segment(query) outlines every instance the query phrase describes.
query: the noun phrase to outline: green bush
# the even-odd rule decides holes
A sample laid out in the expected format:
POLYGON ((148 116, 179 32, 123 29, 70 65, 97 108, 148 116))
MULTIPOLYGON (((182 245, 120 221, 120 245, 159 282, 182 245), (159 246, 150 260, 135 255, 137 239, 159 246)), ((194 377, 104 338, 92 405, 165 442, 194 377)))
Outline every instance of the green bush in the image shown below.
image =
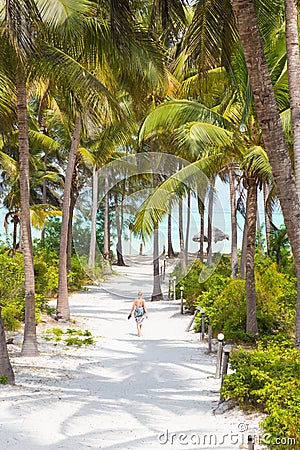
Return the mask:
POLYGON ((9 379, 5 376, 0 376, 0 384, 5 385, 7 384, 8 380, 9 379))
POLYGON ((64 342, 68 346, 73 346, 80 347, 83 345, 87 346, 95 344, 95 340, 92 334, 89 330, 71 329, 64 330, 59 328, 53 328, 46 331, 47 335, 43 338, 48 341, 53 340, 56 342, 60 342, 60 341, 64 342))
POLYGON ((85 284, 91 280, 89 278, 82 266, 77 256, 78 255, 73 255, 72 258, 72 269, 68 274, 68 287, 70 291, 73 291, 81 289, 84 285, 85 284))
MULTIPOLYGON (((227 339, 245 339, 246 315, 245 280, 236 280, 229 278, 220 277, 218 274, 214 274, 211 281, 212 281, 211 287, 198 298, 197 303, 204 308, 206 317, 206 322, 210 324, 215 332, 223 331, 227 339)), ((198 325, 199 318, 197 316, 196 325, 198 325)))
POLYGON ((283 339, 280 343, 278 337, 268 343, 266 339, 259 343, 258 350, 246 350, 240 349, 231 355, 230 364, 235 373, 226 376, 222 390, 223 398, 231 398, 244 408, 251 407, 267 413, 267 418, 262 422, 263 429, 271 436, 270 443, 270 448, 282 449, 291 448, 297 448, 294 446, 290 447, 286 444, 292 439, 300 443, 300 367, 299 350, 292 348, 291 342, 283 339))
POLYGON ((4 325, 6 329, 11 331, 15 331, 20 327, 21 323, 21 321, 17 318, 20 314, 15 303, 11 305, 8 305, 3 307, 1 313, 4 325))
MULTIPOLYGON (((204 266, 203 262, 197 258, 190 269, 189 267, 187 274, 177 286, 176 295, 177 298, 180 298, 180 286, 184 286, 184 297, 186 301, 186 307, 189 309, 194 310, 198 303, 197 298, 202 294, 211 289, 213 284, 217 290, 221 290, 221 286, 217 280, 215 280, 216 275, 221 284, 221 280, 230 277, 230 261, 227 257, 222 256, 216 270, 213 274, 208 280, 204 282, 200 282, 200 275, 203 270, 204 266)), ((176 276, 178 279, 181 275, 180 266, 181 265, 177 265, 171 276, 176 276)))
POLYGON ((13 259, 3 248, 0 253, 0 306, 2 306, 2 316, 5 328, 8 330, 16 330, 24 318, 24 259, 22 254, 17 253, 13 259))
POLYGON ((35 281, 35 287, 36 293, 41 294, 48 298, 53 296, 57 293, 58 285, 58 281, 59 259, 57 253, 47 248, 39 248, 35 250, 34 257, 35 281))
MULTIPOLYGON (((223 331, 227 339, 247 341, 255 341, 256 337, 246 333, 246 297, 245 280, 235 280, 230 277, 230 265, 227 260, 223 259, 222 263, 208 280, 199 287, 195 281, 199 270, 196 265, 184 280, 186 284, 185 293, 189 301, 193 303, 193 308, 200 307, 205 309, 206 323, 212 325, 215 334, 219 331, 223 331)), ((259 333, 269 335, 284 332, 288 337, 293 337, 291 330, 294 330, 296 297, 296 279, 279 271, 277 265, 268 257, 257 254, 255 260, 255 276, 257 299, 257 316, 259 333)), ((197 332, 200 325, 200 315, 195 320, 197 332)))

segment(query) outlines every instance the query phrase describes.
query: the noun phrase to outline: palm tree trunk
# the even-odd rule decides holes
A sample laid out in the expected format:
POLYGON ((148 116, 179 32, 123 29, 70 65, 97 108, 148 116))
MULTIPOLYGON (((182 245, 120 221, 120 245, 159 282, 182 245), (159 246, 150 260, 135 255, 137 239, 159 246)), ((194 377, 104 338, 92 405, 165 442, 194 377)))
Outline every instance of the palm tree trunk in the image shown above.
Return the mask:
MULTIPOLYGON (((48 136, 48 129, 47 131, 44 115, 44 111, 47 106, 47 96, 50 85, 50 81, 48 80, 45 87, 44 91, 42 94, 39 106, 38 113, 38 123, 41 131, 44 135, 48 136)), ((43 204, 47 204, 47 181, 46 177, 44 177, 42 183, 42 200, 43 204)), ((45 170, 44 174, 46 174, 46 170, 48 158, 48 149, 45 150, 44 158, 43 163, 44 161, 45 170)), ((45 232, 45 227, 44 225, 41 231, 41 242, 43 246, 44 244, 45 232)))
POLYGON ((300 71, 299 43, 298 34, 298 19, 297 0, 285 0, 285 13, 286 25, 285 29, 286 35, 286 44, 288 77, 290 104, 292 123, 293 142, 294 162, 294 167, 296 179, 296 186, 298 195, 300 196, 300 85, 299 81, 300 71))
POLYGON ((246 213, 248 222, 247 243, 246 270, 246 295, 247 311, 246 332, 253 334, 257 334, 258 332, 256 305, 256 295, 254 271, 254 259, 255 245, 256 231, 257 209, 257 186, 255 178, 248 178, 249 185, 247 198, 246 213))
POLYGON ((168 218, 168 251, 167 249, 168 257, 170 258, 174 258, 175 255, 172 243, 172 219, 171 206, 169 207, 168 218))
MULTIPOLYGON (((163 294, 161 288, 161 282, 159 262, 159 234, 158 223, 156 222, 154 227, 153 242, 153 290, 151 298, 151 301, 158 301, 163 300, 163 294)), ((152 154, 151 165, 153 177, 153 188, 155 189, 159 184, 159 177, 157 173, 155 156, 154 149, 154 144, 152 140, 151 145, 152 154)))
MULTIPOLYGON (((265 57, 253 0, 231 0, 234 12, 236 17, 241 41, 252 88, 258 118, 262 131, 263 139, 274 177, 276 188, 293 254, 298 278, 298 287, 300 288, 300 229, 299 225, 300 213, 300 204, 295 182, 293 176, 293 170, 276 102, 273 88, 265 57)), ((296 348, 300 348, 300 289, 297 291, 296 322, 296 348)))
POLYGON ((5 334, 3 321, 1 315, 1 306, 0 308, 0 377, 6 377, 7 379, 7 383, 9 384, 13 384, 15 383, 15 379, 13 370, 10 361, 8 353, 5 334))
POLYGON ((204 257, 204 205, 198 196, 198 210, 200 217, 200 241, 198 253, 197 259, 198 257, 203 263, 204 257))
MULTIPOLYGON (((46 177, 43 178, 42 187, 42 200, 43 204, 46 204, 47 202, 47 181, 46 177)), ((41 232, 41 241, 42 245, 44 245, 45 235, 45 226, 43 226, 41 232)), ((44 163, 45 167, 46 167, 48 156, 48 151, 45 151, 44 159, 44 163)), ((45 175, 46 173, 46 168, 44 173, 45 175)))
POLYGON ((212 262, 212 223, 213 209, 214 189, 214 182, 212 181, 209 189, 208 208, 208 216, 207 237, 207 263, 209 266, 212 262))
POLYGON ((79 144, 82 124, 80 116, 76 118, 75 124, 69 156, 66 173, 63 198, 62 219, 61 231, 60 238, 59 269, 58 294, 56 313, 57 318, 66 321, 70 320, 70 313, 68 297, 67 270, 67 249, 68 229, 70 206, 70 200, 72 181, 73 173, 75 165, 77 152, 79 144))
POLYGON ((236 280, 238 273, 238 262, 237 241, 237 220, 236 213, 237 215, 236 198, 236 193, 234 181, 233 170, 231 166, 229 166, 228 169, 229 180, 230 194, 231 219, 231 276, 236 280))
POLYGON ((190 226, 191 212, 190 208, 191 204, 191 194, 189 190, 188 194, 187 203, 187 217, 186 228, 185 247, 184 251, 185 259, 185 265, 189 264, 188 263, 188 253, 189 245, 188 247, 189 239, 190 226))
POLYGON ((19 159, 20 181, 21 213, 21 218, 22 234, 24 245, 24 260, 25 282, 25 318, 24 339, 21 353, 24 356, 38 356, 36 333, 35 300, 35 288, 34 269, 33 252, 30 219, 30 210, 29 157, 28 125, 25 77, 21 68, 17 66, 16 77, 17 105, 17 110, 19 137, 19 159))
POLYGON ((105 266, 105 270, 107 275, 111 275, 112 271, 111 272, 110 259, 110 228, 109 207, 109 202, 108 181, 108 177, 106 172, 105 177, 105 186, 104 207, 104 249, 103 254, 105 266))
POLYGON ((163 300, 163 295, 161 289, 160 271, 159 262, 159 233, 158 224, 156 224, 154 229, 153 240, 153 290, 151 298, 151 301, 158 301, 163 300))
POLYGON ((184 245, 183 226, 183 203, 181 199, 180 198, 178 207, 179 217, 179 224, 178 222, 179 230, 179 234, 180 250, 179 257, 181 268, 181 269, 184 273, 185 269, 185 264, 184 249, 184 245))
POLYGON ((263 250, 263 247, 261 231, 261 227, 260 220, 259 212, 257 209, 257 226, 256 224, 257 240, 258 247, 262 253, 263 250))
POLYGON ((245 279, 246 275, 246 264, 247 248, 247 244, 248 226, 247 217, 245 217, 244 224, 243 234, 242 245, 241 257, 240 266, 240 277, 241 279, 245 279))
POLYGON ((71 186, 70 197, 69 219, 68 228, 67 252, 67 272, 70 272, 72 269, 72 258, 73 244, 72 246, 73 240, 73 224, 74 212, 76 201, 78 197, 79 185, 78 179, 79 175, 79 168, 80 162, 78 158, 78 154, 77 153, 74 167, 71 186))
POLYGON ((269 253, 270 242, 271 228, 271 222, 269 217, 267 205, 267 201, 269 193, 269 187, 265 182, 263 186, 264 207, 265 227, 266 239, 267 253, 269 253))
POLYGON ((72 188, 71 187, 70 200, 69 216, 68 227, 67 250, 67 273, 71 271, 72 269, 72 251, 73 231, 73 222, 74 210, 76 201, 74 189, 72 188))
POLYGON ((89 249, 89 253, 88 266, 93 269, 95 266, 96 244, 96 224, 98 204, 98 172, 95 165, 94 165, 93 169, 92 186, 93 186, 92 193, 92 202, 91 225, 91 237, 89 249))
POLYGON ((117 186, 115 186, 115 191, 114 195, 115 199, 115 216, 116 220, 117 236, 117 244, 116 248, 117 256, 117 264, 120 266, 125 266, 125 263, 123 258, 122 243, 122 229, 120 219, 119 209, 118 200, 117 186))

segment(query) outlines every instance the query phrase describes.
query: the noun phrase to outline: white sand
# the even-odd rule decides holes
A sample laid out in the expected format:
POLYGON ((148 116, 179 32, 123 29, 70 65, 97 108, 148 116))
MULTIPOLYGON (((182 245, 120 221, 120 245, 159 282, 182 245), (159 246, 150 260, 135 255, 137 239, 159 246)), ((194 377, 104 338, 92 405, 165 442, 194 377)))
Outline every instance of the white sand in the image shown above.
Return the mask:
MULTIPOLYGON (((16 377, 16 386, 0 386, 0 450, 71 449, 164 449, 234 449, 247 448, 247 436, 252 433, 260 435, 258 424, 262 417, 246 414, 236 409, 220 414, 213 414, 219 400, 220 379, 215 379, 215 354, 207 354, 207 342, 201 343, 196 333, 185 331, 192 316, 179 314, 179 301, 148 302, 149 319, 144 321, 142 338, 137 337, 134 319, 126 320, 138 288, 144 292, 147 301, 150 297, 152 268, 146 258, 140 257, 137 264, 117 269, 119 273, 99 287, 93 286, 86 292, 70 296, 71 314, 77 323, 65 325, 54 323, 40 324, 38 328, 40 357, 36 358, 19 357, 19 345, 10 346, 11 358, 16 377), (84 348, 66 348, 60 343, 55 346, 53 341, 47 341, 42 337, 46 328, 62 326, 73 328, 79 326, 92 332, 96 339, 96 345, 84 348)), ((256 444, 254 449, 263 448, 256 444)))

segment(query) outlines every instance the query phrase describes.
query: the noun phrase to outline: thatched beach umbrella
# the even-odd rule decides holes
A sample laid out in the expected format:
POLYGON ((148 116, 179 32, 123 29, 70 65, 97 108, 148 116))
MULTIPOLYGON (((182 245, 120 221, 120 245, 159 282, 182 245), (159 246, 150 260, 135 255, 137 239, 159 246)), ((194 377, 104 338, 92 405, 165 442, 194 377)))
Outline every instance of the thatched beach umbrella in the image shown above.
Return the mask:
MULTIPOLYGON (((221 230, 216 227, 212 226, 212 241, 217 242, 225 240, 229 240, 229 235, 225 233, 221 230)), ((200 242, 200 232, 199 232, 193 236, 192 240, 195 242, 200 242)), ((204 237, 204 241, 206 242, 208 241, 207 236, 207 230, 205 230, 204 237)))

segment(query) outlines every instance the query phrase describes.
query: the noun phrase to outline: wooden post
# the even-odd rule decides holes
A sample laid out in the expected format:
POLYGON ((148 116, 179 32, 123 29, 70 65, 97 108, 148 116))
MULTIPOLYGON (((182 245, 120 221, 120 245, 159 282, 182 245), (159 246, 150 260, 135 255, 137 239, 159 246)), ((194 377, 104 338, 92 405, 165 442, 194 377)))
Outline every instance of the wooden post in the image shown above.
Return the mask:
POLYGON ((248 437, 248 450, 254 450, 254 441, 252 436, 250 434, 248 437))
POLYGON ((163 272, 163 281, 165 281, 165 279, 167 264, 168 256, 166 255, 164 259, 163 272))
POLYGON ((173 276, 173 298, 175 302, 176 300, 176 276, 173 276))
POLYGON ((143 249, 143 245, 144 244, 140 243, 139 252, 139 256, 142 256, 143 249))
POLYGON ((184 301, 183 297, 184 287, 182 286, 180 286, 180 292, 181 296, 180 299, 181 297, 180 304, 180 311, 182 315, 183 313, 183 305, 184 301))
POLYGON ((193 323, 198 312, 198 310, 196 310, 190 322, 189 323, 187 328, 186 330, 188 333, 193 323))
POLYGON ((211 353, 212 351, 212 326, 210 325, 208 325, 208 352, 211 353))
MULTIPOLYGON (((224 383, 224 375, 226 375, 228 371, 229 362, 231 347, 231 345, 225 345, 223 348, 223 359, 222 372, 221 389, 224 383)), ((224 398, 221 393, 220 400, 220 402, 224 401, 224 398)))
POLYGON ((215 378, 220 378, 221 374, 222 355, 223 351, 223 343, 224 337, 223 333, 219 333, 218 336, 218 347, 217 354, 216 369, 216 373, 215 378))
POLYGON ((168 296, 168 300, 172 299, 171 298, 171 278, 169 278, 169 285, 168 296))
POLYGON ((201 308, 201 339, 203 342, 205 335, 205 313, 203 308, 201 308))

